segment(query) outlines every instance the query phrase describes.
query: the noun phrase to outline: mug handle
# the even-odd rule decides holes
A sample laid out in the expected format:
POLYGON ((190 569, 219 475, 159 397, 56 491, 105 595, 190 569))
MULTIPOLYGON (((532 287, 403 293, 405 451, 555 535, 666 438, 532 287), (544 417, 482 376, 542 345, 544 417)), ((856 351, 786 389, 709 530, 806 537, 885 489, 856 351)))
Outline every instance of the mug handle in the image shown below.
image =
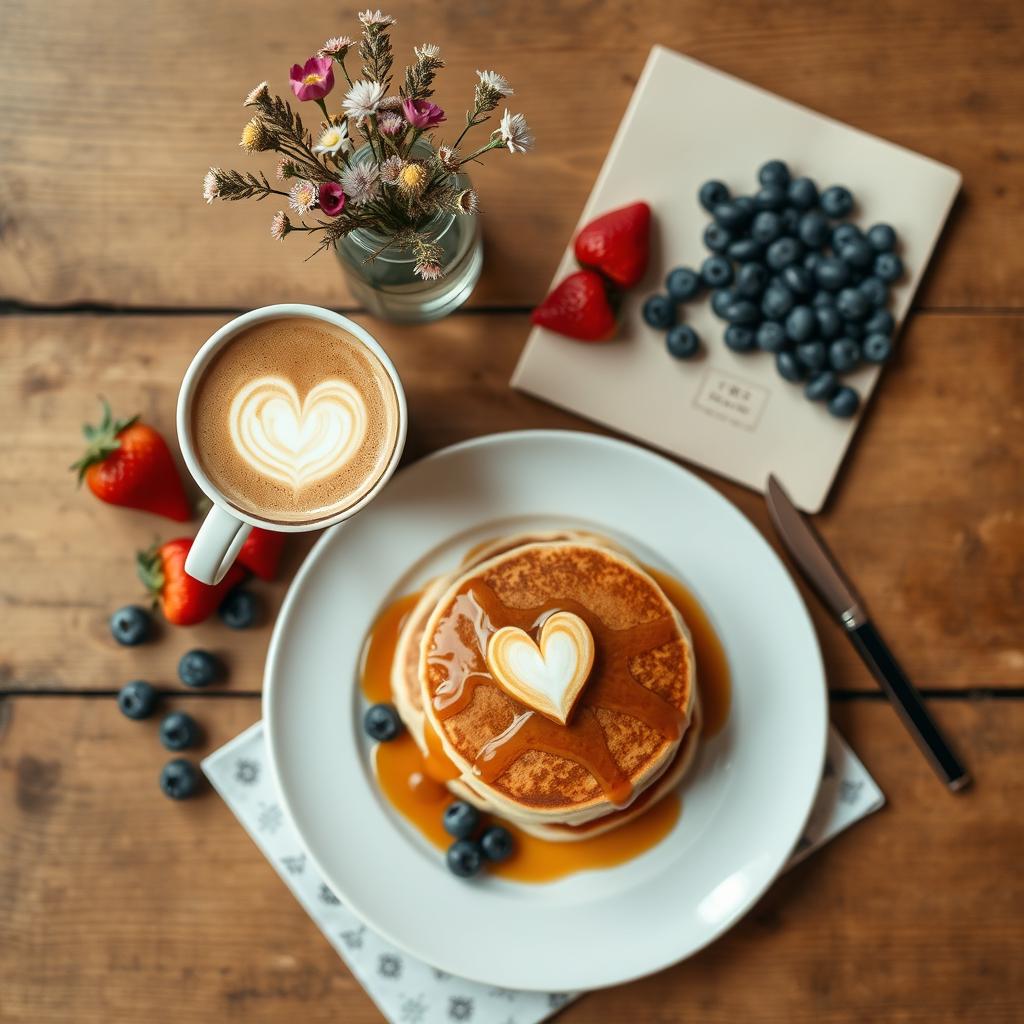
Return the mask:
POLYGON ((184 567, 187 574, 205 584, 216 585, 222 581, 252 529, 251 525, 240 520, 214 503, 207 515, 188 552, 184 567))

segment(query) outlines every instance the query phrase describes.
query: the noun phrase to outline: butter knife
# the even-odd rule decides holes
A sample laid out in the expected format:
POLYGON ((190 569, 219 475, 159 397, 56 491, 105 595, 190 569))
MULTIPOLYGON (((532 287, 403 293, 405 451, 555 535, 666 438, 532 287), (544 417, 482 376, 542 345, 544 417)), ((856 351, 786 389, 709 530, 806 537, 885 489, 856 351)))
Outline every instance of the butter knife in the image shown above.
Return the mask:
POLYGON ((927 709, 919 693, 899 665, 865 610, 864 604, 813 526, 796 508, 776 477, 772 474, 768 479, 767 502, 772 522, 784 547, 822 603, 840 622, 860 656, 899 715, 904 725, 928 760, 937 775, 951 791, 958 792, 970 784, 970 775, 955 754, 927 709))

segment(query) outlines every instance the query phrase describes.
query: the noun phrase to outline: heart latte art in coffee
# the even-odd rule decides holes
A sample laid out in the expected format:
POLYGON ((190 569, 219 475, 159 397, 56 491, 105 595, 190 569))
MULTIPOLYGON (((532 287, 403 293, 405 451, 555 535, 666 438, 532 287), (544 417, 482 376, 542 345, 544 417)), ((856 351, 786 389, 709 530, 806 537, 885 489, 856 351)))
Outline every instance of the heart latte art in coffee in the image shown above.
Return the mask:
POLYGON ((260 323, 242 332, 216 353, 200 378, 192 404, 193 441, 207 476, 234 506, 261 519, 283 522, 311 522, 331 516, 353 505, 377 484, 387 467, 398 443, 400 415, 394 383, 376 354, 342 329, 314 319, 290 318, 260 323))

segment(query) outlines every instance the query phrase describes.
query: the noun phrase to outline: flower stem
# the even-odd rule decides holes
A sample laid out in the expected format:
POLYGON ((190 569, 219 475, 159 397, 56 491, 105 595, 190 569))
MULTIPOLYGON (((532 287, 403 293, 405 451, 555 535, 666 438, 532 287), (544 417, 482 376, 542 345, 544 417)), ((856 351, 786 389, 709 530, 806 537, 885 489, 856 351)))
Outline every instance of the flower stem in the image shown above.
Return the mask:
POLYGON ((322 111, 328 127, 333 123, 333 122, 328 112, 325 104, 322 98, 315 99, 315 101, 322 111))

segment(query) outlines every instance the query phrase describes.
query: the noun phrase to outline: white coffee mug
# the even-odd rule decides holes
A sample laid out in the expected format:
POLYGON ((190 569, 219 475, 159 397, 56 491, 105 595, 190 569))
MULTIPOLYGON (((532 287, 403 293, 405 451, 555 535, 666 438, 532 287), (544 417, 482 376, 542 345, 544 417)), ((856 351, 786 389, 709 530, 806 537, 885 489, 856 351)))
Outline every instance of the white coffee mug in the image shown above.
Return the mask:
POLYGON ((323 308, 302 304, 277 304, 256 309, 239 316, 216 331, 195 355, 184 376, 178 398, 176 418, 179 443, 186 466, 198 485, 213 504, 188 553, 185 564, 185 572, 203 583, 216 584, 223 579, 254 525, 272 531, 293 533, 319 530, 346 521, 370 503, 391 477, 401 459, 407 432, 407 405, 400 378, 392 362, 376 340, 361 326, 345 317, 323 308), (192 433, 192 404, 199 379, 216 353, 240 332, 260 322, 284 318, 303 318, 321 320, 343 330, 366 346, 385 368, 395 389, 399 420, 395 448, 380 478, 370 490, 351 506, 331 516, 310 522, 284 523, 262 519, 234 506, 209 479, 198 457, 192 433))

